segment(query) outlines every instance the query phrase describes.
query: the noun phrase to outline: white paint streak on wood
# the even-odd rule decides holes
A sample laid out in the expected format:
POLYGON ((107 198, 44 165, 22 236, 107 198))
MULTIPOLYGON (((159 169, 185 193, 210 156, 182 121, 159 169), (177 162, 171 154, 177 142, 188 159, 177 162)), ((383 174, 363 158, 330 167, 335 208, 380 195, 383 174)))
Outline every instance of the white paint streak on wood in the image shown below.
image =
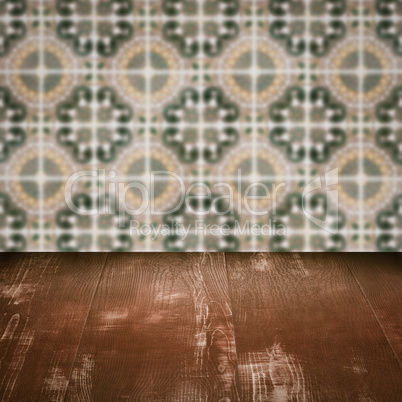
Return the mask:
POLYGON ((24 364, 27 353, 33 342, 35 331, 23 331, 19 339, 18 344, 14 352, 12 360, 8 370, 8 381, 4 385, 5 377, 0 387, 4 389, 3 400, 10 400, 16 382, 19 374, 24 364))
POLYGON ((68 380, 61 369, 57 366, 57 362, 51 369, 50 372, 45 379, 41 392, 42 395, 46 395, 46 398, 57 401, 62 400, 67 386, 68 380))
POLYGON ((309 276, 309 272, 299 255, 295 254, 294 255, 294 264, 298 270, 299 274, 300 272, 301 277, 307 277, 309 276))
POLYGON ((354 373, 359 374, 367 374, 368 372, 364 361, 362 357, 358 356, 354 356, 352 359, 352 369, 354 373))
POLYGON ((129 315, 129 313, 128 309, 119 309, 121 310, 117 310, 107 311, 102 313, 101 318, 103 324, 99 328, 100 331, 111 331, 115 329, 124 325, 129 315))
POLYGON ((5 288, 2 292, 2 297, 10 297, 9 304, 13 304, 17 305, 30 300, 35 290, 34 287, 28 284, 23 284, 14 284, 10 286, 5 288))
MULTIPOLYGON (((195 312, 195 358, 198 369, 199 375, 203 372, 207 371, 205 366, 211 365, 217 370, 217 374, 221 390, 229 392, 232 386, 232 382, 236 367, 235 358, 235 349, 232 326, 232 320, 230 307, 228 303, 223 304, 216 300, 212 294, 205 288, 205 281, 203 273, 203 264, 206 263, 210 266, 213 266, 213 262, 209 253, 202 253, 197 267, 194 271, 195 280, 192 284, 193 288, 192 293, 195 312), (209 258, 209 263, 205 260, 209 258)), ((198 388, 196 392, 192 389, 195 400, 203 394, 198 388)), ((209 395, 211 398, 217 396, 209 395)))
POLYGON ((244 355, 241 363, 242 383, 247 384, 250 389, 249 394, 252 394, 252 401, 270 401, 274 402, 291 401, 304 401, 311 400, 306 393, 306 383, 304 374, 301 366, 296 360, 294 356, 285 353, 279 343, 275 343, 271 348, 265 350, 265 352, 249 352, 244 355))
POLYGON ((250 259, 250 266, 254 271, 258 271, 262 272, 272 270, 276 267, 273 264, 273 260, 270 259, 266 254, 262 253, 253 253, 250 259))
POLYGON ((366 365, 362 357, 357 355, 351 357, 350 364, 343 367, 343 368, 362 380, 363 381, 358 381, 357 386, 359 395, 358 396, 358 402, 374 402, 370 395, 369 387, 367 383, 364 379, 368 373, 366 365))
POLYGON ((288 401, 286 400, 302 401, 306 401, 306 383, 304 374, 301 366, 294 356, 285 353, 280 343, 276 342, 270 349, 265 349, 269 360, 268 368, 273 389, 271 395, 270 400, 275 401, 288 401))
POLYGON ((26 355, 34 340, 35 330, 27 330, 29 319, 31 312, 31 303, 35 295, 38 284, 40 283, 48 265, 45 265, 35 279, 35 283, 30 283, 29 279, 30 267, 26 268, 21 279, 19 279, 21 270, 19 271, 16 279, 13 284, 7 288, 2 292, 3 297, 10 297, 9 305, 14 299, 14 304, 27 304, 25 322, 16 347, 13 354, 12 360, 8 369, 8 375, 3 378, 0 388, 4 389, 3 396, 3 400, 10 399, 16 382, 25 361, 26 355))
POLYGON ((80 391, 80 401, 93 401, 93 380, 95 364, 94 357, 90 354, 83 354, 80 364, 76 366, 72 378, 73 382, 80 391))
POLYGON ((3 360, 6 355, 7 355, 10 344, 14 337, 14 334, 17 328, 20 321, 20 315, 18 314, 14 314, 9 321, 5 330, 0 340, 0 369, 3 360))
POLYGON ((21 279, 19 279, 20 273, 18 271, 17 277, 13 284, 8 286, 4 286, 2 292, 2 297, 6 298, 10 298, 9 303, 7 304, 11 304, 12 300, 16 305, 22 303, 31 299, 35 291, 35 285, 24 283, 27 277, 30 272, 30 268, 27 268, 23 274, 21 279))

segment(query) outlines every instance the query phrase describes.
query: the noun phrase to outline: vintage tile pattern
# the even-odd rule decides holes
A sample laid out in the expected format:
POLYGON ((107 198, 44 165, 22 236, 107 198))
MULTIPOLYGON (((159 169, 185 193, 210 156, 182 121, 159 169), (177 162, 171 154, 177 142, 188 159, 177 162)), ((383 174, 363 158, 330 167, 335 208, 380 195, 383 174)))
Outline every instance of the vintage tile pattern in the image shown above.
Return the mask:
MULTIPOLYGON (((282 251, 288 250, 385 251, 402 250, 402 2, 398 0, 0 0, 0 250, 124 251, 157 250, 182 251, 200 250, 282 251), (248 187, 257 181, 272 189, 285 183, 274 199, 243 200, 248 187), (286 235, 236 232, 237 223, 243 229, 248 222, 257 228, 286 226, 286 235), (229 231, 222 235, 194 232, 202 212, 204 224, 228 225, 229 231), (148 176, 152 171, 173 172, 183 178, 183 187, 174 177, 160 173, 152 187, 148 176), (69 192, 71 202, 81 212, 73 211, 64 197, 72 175, 78 175, 69 192), (124 207, 116 193, 120 185, 137 184, 126 192, 124 207), (153 209, 142 209, 144 191, 152 191, 153 209), (327 172, 338 168, 339 184, 325 182, 327 172), (150 236, 146 230, 169 224, 171 231, 150 236), (308 185, 320 177, 322 186, 305 195, 308 185), (334 188, 339 192, 339 214, 331 209, 335 196, 334 188), (134 220, 143 233, 137 236, 129 232, 134 220), (193 184, 199 182, 212 190, 211 196, 203 196, 205 189, 193 184), (193 225, 187 237, 178 228, 182 225, 193 225), (234 199, 234 208, 228 208, 228 198, 234 199), (322 225, 340 230, 323 230, 322 225)), ((264 196, 263 188, 254 186, 251 195, 264 196)))

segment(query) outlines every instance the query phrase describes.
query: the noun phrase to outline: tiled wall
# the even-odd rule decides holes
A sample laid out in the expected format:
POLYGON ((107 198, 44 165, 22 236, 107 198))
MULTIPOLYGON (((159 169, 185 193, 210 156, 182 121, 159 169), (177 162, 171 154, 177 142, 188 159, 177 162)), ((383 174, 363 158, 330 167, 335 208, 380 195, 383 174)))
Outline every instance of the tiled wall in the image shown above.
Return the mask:
POLYGON ((200 250, 318 250, 398 250, 402 249, 402 1, 390 0, 0 0, 0 250, 133 250, 200 250), (218 232, 196 230, 198 219, 205 225, 219 225, 218 232), (152 198, 154 207, 132 212, 152 198), (155 171, 176 173, 159 174, 151 184, 150 173, 155 171), (66 200, 71 195, 71 203, 80 210, 72 210, 66 200), (122 190, 129 182, 134 188, 122 190))

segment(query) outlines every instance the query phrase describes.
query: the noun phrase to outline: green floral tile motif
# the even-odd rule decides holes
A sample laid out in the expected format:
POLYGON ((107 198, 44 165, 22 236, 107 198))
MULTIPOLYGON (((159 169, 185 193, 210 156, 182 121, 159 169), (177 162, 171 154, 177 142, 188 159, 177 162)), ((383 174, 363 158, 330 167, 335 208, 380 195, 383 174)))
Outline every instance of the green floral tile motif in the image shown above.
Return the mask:
POLYGON ((77 56, 87 56, 96 51, 100 56, 109 57, 115 55, 120 45, 131 38, 132 38, 134 31, 132 24, 128 21, 118 18, 123 17, 129 16, 133 10, 133 2, 129 0, 115 0, 94 2, 87 0, 57 0, 56 7, 57 14, 61 19, 56 28, 59 38, 69 44, 77 56), (96 25, 91 17, 94 15, 98 18, 96 25), (119 19, 114 23, 112 17, 119 19), (78 21, 75 17, 79 17, 78 21))
POLYGON ((400 230, 402 226, 402 195, 397 195, 392 201, 388 209, 382 211, 377 215, 376 224, 381 233, 377 236, 376 243, 377 249, 381 251, 400 251, 402 247, 402 236, 398 230, 400 230))
MULTIPOLYGON (((291 234, 287 236, 272 236, 269 245, 270 250, 275 251, 296 251, 302 249, 309 248, 315 251, 344 251, 346 244, 346 238, 341 234, 333 234, 326 232, 313 234, 308 239, 303 233, 291 234)), ((307 219, 303 211, 303 204, 302 195, 298 192, 294 192, 289 194, 276 212, 271 217, 275 219, 278 226, 282 224, 295 231, 302 231, 307 228, 315 230, 316 226, 307 219)), ((333 228, 343 229, 346 221, 344 214, 340 211, 335 215, 328 213, 326 195, 317 193, 313 195, 308 201, 308 209, 317 219, 329 219, 333 228)))
POLYGON ((14 45, 25 36, 27 32, 27 28, 23 18, 27 12, 27 5, 25 0, 3 0, 0 4, 0 36, 1 40, 0 49, 0 58, 7 56, 14 45))
POLYGON ((402 126, 399 125, 402 120, 402 106, 401 102, 402 98, 402 87, 398 86, 393 91, 391 96, 383 102, 379 103, 375 111, 377 120, 382 126, 376 132, 376 141, 379 146, 388 152, 395 164, 402 164, 402 126), (396 127, 393 128, 393 123, 396 123, 396 127))
POLYGON ((345 130, 341 128, 341 123, 346 120, 346 108, 341 104, 335 101, 328 90, 324 87, 313 87, 307 96, 303 87, 294 86, 289 88, 283 98, 271 105, 269 113, 271 120, 278 125, 270 132, 269 137, 272 144, 280 148, 286 153, 287 159, 291 162, 299 162, 305 159, 306 155, 305 138, 306 140, 306 130, 302 124, 306 121, 306 113, 310 114, 308 118, 310 122, 322 124, 323 129, 319 126, 310 129, 309 133, 311 143, 309 147, 309 159, 314 163, 322 163, 327 162, 332 152, 342 145, 346 142, 346 134, 345 130), (298 125, 288 131, 283 125, 288 121, 298 125), (309 111, 306 112, 305 102, 309 101, 309 111))
POLYGON ((279 41, 290 55, 294 56, 298 56, 308 51, 315 57, 323 57, 327 55, 330 49, 333 44, 340 41, 346 35, 346 27, 342 19, 346 12, 346 2, 343 0, 322 1, 318 0, 310 1, 308 6, 303 1, 281 0, 269 1, 269 12, 274 16, 279 18, 270 25, 269 32, 273 39, 279 41), (303 18, 307 15, 306 8, 309 7, 309 14, 314 20, 307 26, 306 22, 303 18), (306 30, 309 30, 309 39, 307 40, 306 30), (292 17, 291 21, 286 17, 292 17))
POLYGON ((216 57, 220 55, 226 44, 236 38, 239 32, 239 26, 236 21, 236 17, 239 13, 239 0, 208 0, 201 2, 194 0, 163 0, 162 8, 164 16, 169 20, 163 24, 163 34, 165 39, 172 43, 179 49, 180 53, 183 57, 189 58, 197 56, 200 52, 209 57, 216 57), (204 20, 201 22, 186 17, 197 17, 201 15, 204 20), (199 39, 201 33, 204 39, 199 39))
POLYGON ((402 251, 402 2, 398 0, 147 0, 0 0, 0 250, 121 251, 346 251, 365 250, 402 251))
POLYGON ((213 87, 207 87, 201 95, 196 89, 190 88, 184 89, 180 95, 180 103, 168 105, 163 112, 165 122, 167 126, 163 133, 163 140, 166 145, 175 149, 178 154, 181 161, 185 163, 192 163, 198 161, 201 157, 207 163, 214 163, 219 162, 225 150, 237 143, 239 134, 234 125, 229 125, 238 121, 239 115, 239 110, 236 105, 225 100, 222 92, 219 88, 213 87), (191 126, 183 129, 179 129, 182 122, 191 124, 191 126), (225 123, 225 128, 221 130, 216 129, 216 124, 225 123), (205 128, 200 130, 197 125, 202 121, 205 128), (203 144, 202 149, 200 149, 199 142, 201 136, 203 144), (202 100, 202 110, 199 105, 202 100))
POLYGON ((173 231, 164 238, 164 246, 167 251, 183 252, 184 251, 237 251, 240 245, 238 239, 234 233, 235 224, 237 217, 235 213, 228 212, 224 200, 220 199, 218 194, 212 194, 210 199, 195 198, 191 198, 188 203, 186 202, 183 207, 174 212, 167 214, 164 218, 164 223, 172 228, 178 225, 182 225, 193 228, 184 239, 179 233, 173 231), (203 225, 215 225, 219 222, 227 227, 227 232, 222 236, 217 236, 213 234, 209 234, 202 236, 195 232, 196 225, 200 225, 199 220, 193 211, 200 213, 205 213, 201 219, 203 225), (214 207, 213 212, 210 212, 212 204, 214 207))
POLYGON ((399 19, 402 15, 402 2, 395 0, 378 0, 375 6, 376 15, 380 18, 376 25, 376 30, 378 37, 386 43, 397 56, 402 56, 402 46, 400 40, 402 36, 402 25, 399 19), (399 17, 396 21, 393 17, 395 15, 399 17))
POLYGON ((26 132, 22 124, 26 121, 27 115, 26 107, 13 98, 9 90, 5 87, 0 87, 0 142, 1 146, 0 157, 0 163, 7 161, 12 151, 25 143, 26 137, 26 132))
POLYGON ((24 235, 20 231, 26 227, 26 216, 23 210, 14 205, 7 194, 0 192, 0 230, 11 230, 16 232, 8 237, 0 234, 0 251, 21 251, 25 249, 27 243, 24 235))
POLYGON ((130 106, 119 102, 113 89, 109 87, 100 87, 95 94, 91 87, 83 86, 74 89, 71 98, 58 105, 56 115, 61 127, 57 132, 57 141, 62 146, 71 149, 75 161, 79 163, 88 163, 95 159, 104 163, 108 163, 114 160, 119 149, 130 144, 132 137, 132 132, 127 126, 133 117, 133 112, 130 106), (90 123, 95 119, 99 126, 95 130, 90 126, 82 127, 81 125, 90 123), (96 136, 96 150, 92 145, 96 136))
POLYGON ((128 215, 121 214, 112 196, 108 194, 99 197, 95 200, 87 193, 81 193, 75 195, 72 201, 78 207, 80 211, 89 211, 96 207, 100 210, 114 211, 112 213, 95 216, 82 215, 81 213, 74 212, 67 208, 59 211, 55 218, 56 226, 61 233, 57 236, 56 243, 58 250, 71 252, 74 251, 89 251, 95 249, 102 251, 111 251, 116 252, 131 251, 133 245, 133 241, 127 230, 130 224, 128 215), (103 233, 97 235, 91 231, 95 224, 103 233))

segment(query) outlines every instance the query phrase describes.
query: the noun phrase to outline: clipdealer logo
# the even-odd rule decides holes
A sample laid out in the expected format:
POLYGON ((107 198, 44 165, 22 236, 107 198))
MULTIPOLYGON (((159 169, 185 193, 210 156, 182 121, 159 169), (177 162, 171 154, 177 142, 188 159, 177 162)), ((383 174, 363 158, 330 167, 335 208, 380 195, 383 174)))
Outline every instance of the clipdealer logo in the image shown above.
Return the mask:
MULTIPOLYGON (((224 236, 230 233, 236 235, 261 236, 286 235, 286 228, 283 222, 279 223, 274 219, 281 194, 286 190, 287 182, 274 184, 269 188, 266 183, 255 181, 249 184, 246 188, 242 184, 241 170, 238 174, 238 182, 235 190, 231 184, 224 182, 218 182, 211 186, 202 182, 195 182, 186 188, 185 182, 177 173, 168 171, 157 171, 151 172, 147 181, 143 178, 129 182, 119 181, 115 171, 98 170, 84 170, 76 173, 70 177, 65 186, 65 202, 69 209, 78 215, 114 215, 118 217, 120 228, 122 222, 126 222, 127 215, 135 218, 145 214, 152 217, 163 216, 172 214, 184 207, 190 215, 194 216, 193 223, 186 225, 176 225, 141 223, 139 219, 131 219, 130 224, 130 235, 150 236, 154 239, 159 236, 164 236, 172 233, 182 239, 190 235, 201 236, 224 236), (98 199, 107 195, 116 201, 88 208, 75 204, 73 199, 74 187, 82 181, 87 179, 97 182, 95 195, 98 199), (168 178, 175 181, 178 189, 177 202, 173 203, 172 207, 165 210, 157 210, 155 203, 155 183, 168 178), (207 217, 213 216, 217 218, 228 214, 232 214, 237 216, 234 226, 216 223, 205 223, 207 217), (135 191, 140 194, 141 204, 134 209, 127 201, 127 194, 131 191, 135 191), (209 209, 195 208, 191 200, 204 201, 209 201, 209 209), (260 209, 254 207, 257 201, 265 200, 266 208, 260 209), (217 208, 217 203, 222 201, 226 204, 224 210, 217 208), (243 193, 236 197, 234 195, 238 188, 245 188, 243 193), (253 219, 244 219, 241 224, 239 218, 245 215, 253 217, 253 219), (213 194, 220 194, 216 197, 212 197, 213 194)), ((306 218, 320 228, 334 235, 338 232, 338 191, 336 187, 339 181, 337 168, 325 173, 323 179, 319 176, 306 185, 302 192, 302 212, 306 218), (326 201, 325 216, 317 217, 309 208, 309 199, 318 192, 325 193, 326 201)))

